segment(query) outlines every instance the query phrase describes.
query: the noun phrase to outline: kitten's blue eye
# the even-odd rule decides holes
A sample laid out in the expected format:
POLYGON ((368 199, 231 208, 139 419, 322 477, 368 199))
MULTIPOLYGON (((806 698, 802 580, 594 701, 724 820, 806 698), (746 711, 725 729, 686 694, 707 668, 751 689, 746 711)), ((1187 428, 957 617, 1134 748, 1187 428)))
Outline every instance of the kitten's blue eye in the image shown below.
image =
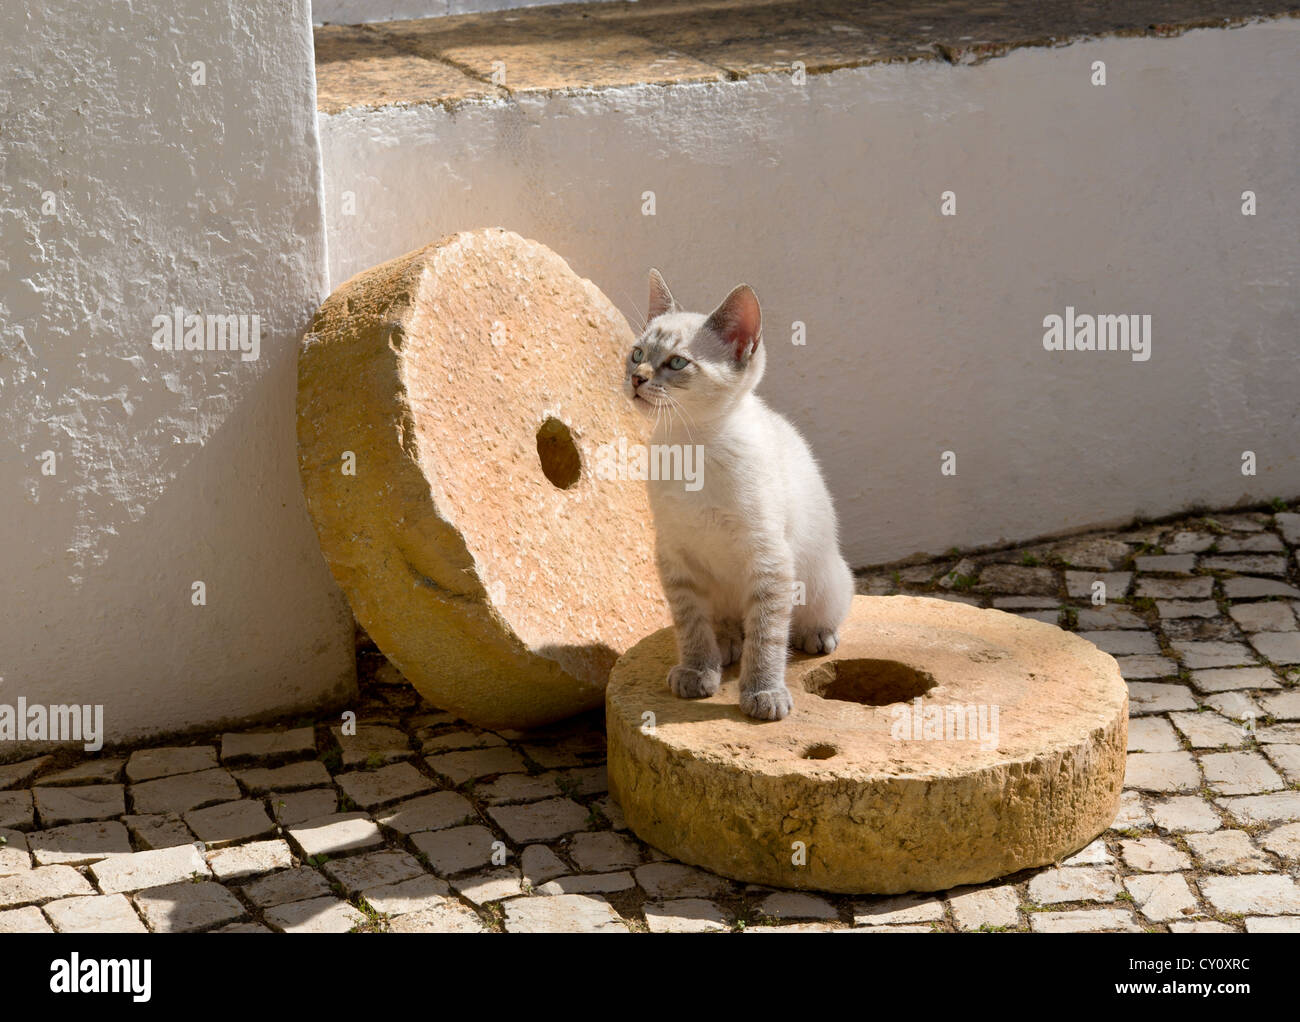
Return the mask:
POLYGON ((689 364, 686 358, 679 356, 673 356, 667 363, 668 367, 673 370, 680 370, 684 368, 689 364))
POLYGON ((641 347, 635 347, 631 353, 631 361, 635 364, 639 364, 645 360, 645 353, 641 347))

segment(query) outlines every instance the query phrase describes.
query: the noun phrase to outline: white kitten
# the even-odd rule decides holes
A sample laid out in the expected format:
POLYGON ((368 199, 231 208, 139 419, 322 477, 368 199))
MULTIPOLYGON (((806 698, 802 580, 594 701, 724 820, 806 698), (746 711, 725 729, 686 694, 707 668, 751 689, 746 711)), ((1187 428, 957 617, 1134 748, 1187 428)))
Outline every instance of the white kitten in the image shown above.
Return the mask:
POLYGON ((766 368, 759 305, 752 288, 741 284, 708 316, 681 311, 658 272, 651 270, 648 324, 629 355, 624 391, 636 407, 655 419, 649 459, 654 463, 667 445, 699 445, 703 455, 702 480, 660 479, 647 483, 655 522, 657 567, 673 616, 681 661, 668 674, 669 687, 681 698, 701 698, 717 692, 723 667, 740 660, 740 707, 748 716, 772 721, 787 716, 793 704, 784 679, 788 644, 811 654, 829 653, 838 645, 837 629, 849 610, 854 588, 851 571, 839 553, 836 517, 828 490, 807 444, 794 427, 753 393, 766 368))

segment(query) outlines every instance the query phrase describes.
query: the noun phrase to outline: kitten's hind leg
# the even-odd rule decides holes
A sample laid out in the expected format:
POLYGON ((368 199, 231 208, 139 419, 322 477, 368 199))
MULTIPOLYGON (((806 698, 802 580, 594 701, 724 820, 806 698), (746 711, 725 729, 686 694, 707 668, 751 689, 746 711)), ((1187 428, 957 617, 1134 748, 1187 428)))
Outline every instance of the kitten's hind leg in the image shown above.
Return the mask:
POLYGON ((793 649, 812 655, 822 655, 831 653, 837 648, 839 641, 837 629, 811 627, 797 633, 792 630, 790 644, 793 649))
POLYGON ((850 608, 854 586, 852 573, 843 559, 836 556, 821 566, 821 572, 814 575, 807 596, 807 604, 795 607, 792 616, 790 634, 790 646, 809 655, 824 655, 833 652, 839 644, 838 630, 850 608))
POLYGON ((718 620, 715 625, 716 640, 720 651, 720 664, 724 668, 731 664, 740 662, 743 646, 743 630, 740 622, 736 620, 718 620))

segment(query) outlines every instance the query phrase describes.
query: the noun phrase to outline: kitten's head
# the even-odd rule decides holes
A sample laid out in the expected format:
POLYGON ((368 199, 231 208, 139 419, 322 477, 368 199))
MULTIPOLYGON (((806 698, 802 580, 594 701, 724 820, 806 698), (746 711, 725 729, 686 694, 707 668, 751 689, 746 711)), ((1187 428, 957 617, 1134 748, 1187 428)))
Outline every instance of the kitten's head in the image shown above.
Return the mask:
POLYGON ((765 367, 765 348, 761 343, 761 313, 757 297, 748 285, 737 286, 709 316, 681 310, 660 274, 651 269, 648 324, 626 357, 624 392, 640 412, 657 418, 679 412, 686 426, 719 419, 760 381, 765 367))

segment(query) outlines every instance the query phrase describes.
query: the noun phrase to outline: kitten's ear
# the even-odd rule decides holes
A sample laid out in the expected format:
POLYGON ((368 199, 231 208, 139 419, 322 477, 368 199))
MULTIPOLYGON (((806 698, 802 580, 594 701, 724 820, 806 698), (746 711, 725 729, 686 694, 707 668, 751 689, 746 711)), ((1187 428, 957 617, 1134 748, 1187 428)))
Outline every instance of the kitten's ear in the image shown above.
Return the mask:
POLYGON ((681 311, 662 276, 657 269, 651 268, 649 275, 649 300, 647 322, 665 313, 681 311))
POLYGON ((747 362, 757 349, 761 339, 761 312, 755 292, 746 283, 736 287, 710 315, 705 325, 725 342, 733 359, 740 363, 747 362))

